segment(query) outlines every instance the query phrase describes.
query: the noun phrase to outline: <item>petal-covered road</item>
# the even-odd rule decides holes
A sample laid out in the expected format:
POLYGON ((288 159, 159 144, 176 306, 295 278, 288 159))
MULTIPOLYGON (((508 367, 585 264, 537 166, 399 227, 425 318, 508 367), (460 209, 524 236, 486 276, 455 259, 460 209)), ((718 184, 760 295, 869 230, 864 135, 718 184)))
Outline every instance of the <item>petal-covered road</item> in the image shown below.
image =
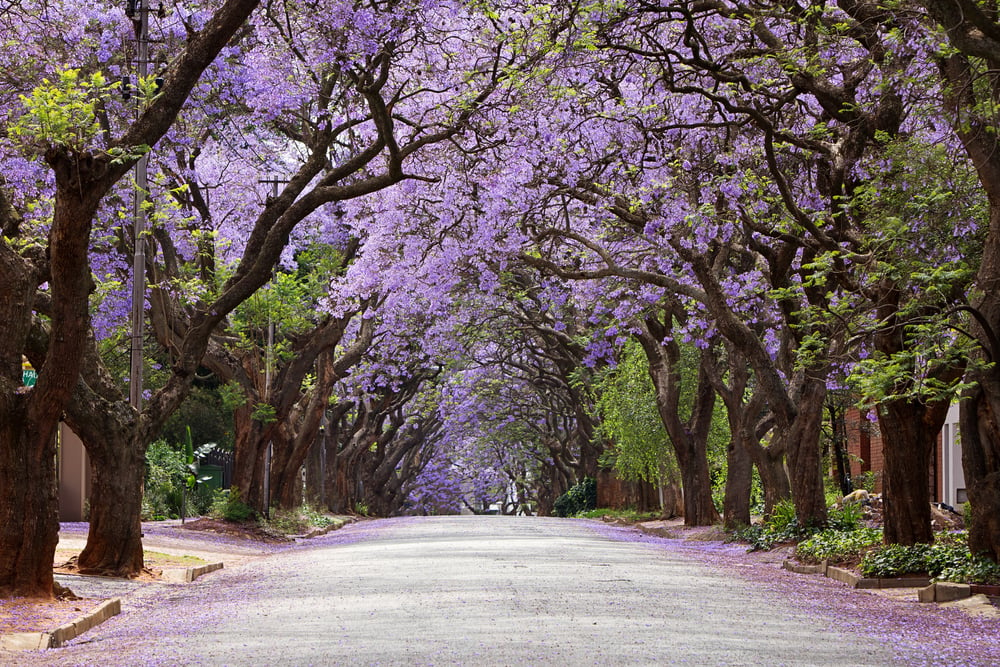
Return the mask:
POLYGON ((826 579, 791 574, 743 556, 742 547, 663 540, 586 521, 503 517, 407 518, 356 524, 316 540, 314 544, 217 572, 192 585, 150 586, 126 598, 123 614, 82 636, 70 647, 16 657, 18 664, 73 665, 277 665, 386 664, 427 665, 622 665, 626 664, 777 665, 1000 664, 1000 622, 972 619, 959 611, 891 600, 852 590, 826 579))

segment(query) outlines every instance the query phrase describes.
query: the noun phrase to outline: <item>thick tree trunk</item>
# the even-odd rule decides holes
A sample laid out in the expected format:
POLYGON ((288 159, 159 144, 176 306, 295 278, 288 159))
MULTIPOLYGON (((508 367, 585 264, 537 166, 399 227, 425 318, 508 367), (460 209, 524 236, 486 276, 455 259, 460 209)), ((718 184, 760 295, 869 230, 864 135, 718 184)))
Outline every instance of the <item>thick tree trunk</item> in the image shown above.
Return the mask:
POLYGON ((752 480, 753 462, 746 444, 739 434, 734 434, 727 448, 727 473, 723 504, 723 516, 725 529, 731 531, 751 524, 750 499, 752 487, 752 480))
POLYGON ((972 521, 969 530, 969 549, 975 554, 983 554, 996 562, 1000 562, 1000 380, 995 369, 986 377, 980 377, 978 384, 965 392, 961 404, 960 428, 966 488, 971 509, 972 521))
POLYGON ((757 468, 762 483, 764 498, 764 514, 769 516, 779 502, 791 498, 791 487, 789 477, 785 467, 783 447, 778 443, 772 442, 769 446, 765 447, 755 442, 751 447, 751 455, 757 468))
POLYGON ((0 395, 0 469, 0 598, 14 597, 51 598, 53 582, 52 564, 58 537, 58 499, 56 490, 55 443, 52 436, 40 441, 37 432, 25 418, 22 396, 0 395))
POLYGON ((879 427, 883 441, 884 465, 884 542, 908 545, 932 542, 934 538, 930 509, 931 496, 929 486, 930 464, 939 434, 947 413, 948 404, 924 404, 901 400, 881 402, 878 406, 879 427))
POLYGON ((704 446, 693 443, 689 448, 687 465, 680 466, 683 492, 685 526, 701 526, 712 525, 718 522, 720 517, 714 505, 709 468, 704 446))
POLYGON ((557 498, 564 493, 573 485, 574 481, 567 478, 557 465, 543 465, 541 478, 536 484, 536 496, 538 500, 538 516, 551 516, 554 508, 554 503, 557 498))
MULTIPOLYGON (((33 321, 34 292, 39 282, 35 267, 8 246, 6 237, 0 237, 0 425, 0 596, 52 597, 52 564, 58 537, 58 498, 56 489, 55 440, 59 420, 69 401, 79 374, 82 350, 90 327, 89 294, 93 285, 87 256, 93 217, 104 188, 93 181, 94 159, 54 147, 45 156, 55 174, 57 186, 54 213, 48 239, 48 255, 50 271, 49 335, 34 388, 21 388, 21 362, 33 321)), ((13 214, 5 195, 0 197, 0 215, 6 223, 13 214)))
POLYGON ((251 417, 252 408, 243 405, 234 412, 234 457, 232 487, 236 489, 242 502, 262 514, 267 510, 265 494, 264 473, 267 451, 266 429, 262 424, 251 417))
POLYGON ((826 524, 827 512, 821 462, 820 439, 826 390, 825 381, 821 379, 807 378, 798 397, 798 411, 789 429, 782 433, 776 433, 774 441, 782 441, 788 464, 791 490, 799 526, 822 526, 826 524))
POLYGON ((992 367, 971 372, 968 379, 976 384, 965 392, 960 408, 960 430, 965 481, 973 519, 969 528, 969 545, 971 552, 984 554, 1000 563, 1000 366, 1000 250, 1000 165, 996 165, 998 158, 994 151, 991 157, 997 169, 992 171, 988 191, 990 195, 990 227, 976 281, 979 296, 973 304, 979 313, 971 327, 987 359, 993 362, 992 367))
POLYGON ((328 501, 330 510, 336 513, 347 513, 354 512, 361 497, 358 492, 360 475, 358 461, 359 455, 345 449, 337 453, 330 466, 331 458, 328 453, 328 470, 330 474, 331 485, 327 488, 328 501))
MULTIPOLYGON (((6 245, 6 240, 0 237, 0 598, 18 596, 47 598, 52 596, 52 561, 58 538, 54 429, 58 413, 54 409, 32 418, 31 401, 34 390, 22 387, 22 355, 32 319, 33 298, 37 280, 28 263, 6 245)), ((4 192, 0 190, 0 223, 18 217, 8 204, 4 192)))
POLYGON ((703 361, 699 363, 697 384, 688 420, 682 420, 679 412, 681 389, 681 350, 671 336, 673 315, 669 310, 665 312, 665 324, 654 318, 644 320, 645 329, 637 337, 647 357, 650 378, 654 387, 658 413, 673 447, 680 470, 683 489, 685 526, 713 525, 721 518, 714 507, 707 455, 707 446, 716 395, 703 361))
POLYGON ((574 393, 575 403, 574 407, 576 427, 575 434, 579 449, 577 477, 581 479, 588 477, 596 479, 599 468, 599 459, 602 449, 599 442, 595 443, 594 436, 594 430, 590 415, 582 403, 585 398, 574 393))
POLYGON ((323 508, 326 503, 325 483, 326 447, 325 428, 310 449, 307 459, 305 471, 305 494, 304 501, 314 508, 323 508))
POLYGON ((301 505, 302 495, 302 483, 301 474, 302 462, 294 449, 294 440, 289 437, 291 429, 286 424, 285 427, 272 429, 272 437, 271 442, 273 455, 271 463, 270 490, 272 504, 284 509, 291 509, 301 505))
POLYGON ((145 467, 145 446, 135 444, 127 435, 119 440, 111 439, 104 440, 99 447, 93 446, 93 440, 87 450, 91 463, 91 485, 89 531, 86 546, 79 556, 77 564, 81 573, 109 576, 132 577, 140 573, 144 568, 141 521, 142 492, 145 467))
MULTIPOLYGON (((989 79, 991 89, 974 85, 984 79, 971 64, 969 42, 959 37, 967 31, 975 19, 958 13, 950 3, 929 3, 927 7, 932 16, 960 38, 950 40, 959 51, 940 61, 942 75, 946 82, 944 99, 946 112, 956 120, 955 129, 975 167, 981 184, 989 199, 989 225, 975 281, 975 291, 971 305, 975 316, 969 327, 982 349, 983 356, 995 366, 991 370, 970 372, 968 379, 977 385, 965 392, 960 418, 963 459, 966 487, 973 515, 969 533, 970 550, 985 553, 1000 563, 1000 418, 1000 378, 995 364, 1000 360, 1000 151, 992 113, 980 118, 977 109, 984 107, 983 100, 995 99, 998 82, 995 77, 989 79)), ((984 71, 994 71, 998 64, 993 57, 984 66, 984 71)))

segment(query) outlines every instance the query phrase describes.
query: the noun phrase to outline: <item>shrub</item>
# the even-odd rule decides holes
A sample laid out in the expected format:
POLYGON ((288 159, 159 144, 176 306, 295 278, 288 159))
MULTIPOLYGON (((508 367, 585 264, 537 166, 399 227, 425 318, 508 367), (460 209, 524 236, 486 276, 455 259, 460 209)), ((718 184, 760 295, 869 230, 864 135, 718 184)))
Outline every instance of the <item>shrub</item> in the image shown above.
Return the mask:
POLYGON ((273 511, 269 520, 261 520, 261 524, 271 532, 280 535, 294 535, 303 534, 314 528, 324 528, 334 523, 334 519, 307 505, 291 509, 277 509, 273 511))
POLYGON ((882 539, 882 530, 873 528, 860 528, 847 531, 828 529, 815 534, 799 543, 796 548, 795 554, 801 561, 816 563, 827 561, 833 563, 856 563, 869 551, 881 543, 882 539))
POLYGON ((308 523, 300 513, 298 509, 286 510, 288 509, 279 509, 271 512, 271 518, 266 523, 275 532, 286 535, 292 535, 305 533, 309 527, 308 523))
POLYGON ((750 543, 749 551, 766 550, 772 549, 775 545, 794 541, 802 537, 805 532, 799 527, 795 511, 795 507, 791 500, 786 499, 776 503, 771 513, 761 525, 749 526, 737 532, 739 539, 750 543))
POLYGON ((301 514, 309 525, 314 528, 325 528, 333 524, 336 521, 331 517, 323 513, 319 510, 309 505, 303 505, 300 510, 301 514))
POLYGON ((183 486, 185 482, 185 466, 183 453, 176 450, 164 441, 159 440, 150 444, 146 453, 146 472, 143 497, 142 518, 148 520, 159 520, 179 517, 183 486))
POLYGON ((984 557, 971 557, 963 563, 951 565, 943 569, 935 576, 935 580, 975 584, 1000 585, 1000 565, 984 557))
POLYGON ((967 532, 951 533, 941 532, 936 535, 937 543, 906 546, 895 544, 882 546, 866 555, 862 562, 861 572, 864 576, 891 577, 909 573, 926 573, 935 579, 971 583, 988 583, 992 580, 1000 581, 1000 566, 989 560, 972 556, 967 546, 967 532))
POLYGON ((797 532, 799 527, 794 504, 791 499, 785 499, 776 503, 764 524, 772 533, 781 534, 793 534, 797 532))
POLYGON ((241 500, 238 489, 233 488, 219 491, 216 495, 210 511, 211 515, 216 518, 237 523, 247 522, 255 517, 256 513, 251 507, 241 500))
POLYGON ((866 471, 852 478, 853 487, 856 489, 864 489, 870 493, 874 493, 877 481, 877 474, 873 471, 866 471))
POLYGON ((841 508, 833 507, 829 509, 827 525, 828 529, 844 532, 855 531, 861 527, 864 514, 862 506, 854 503, 848 503, 841 508))
POLYGON ((619 520, 627 522, 637 522, 654 520, 660 517, 660 512, 656 511, 640 512, 634 508, 629 507, 622 509, 598 508, 581 512, 577 515, 587 518, 596 519, 619 520))
POLYGON ((596 480, 588 477, 572 487, 554 501, 553 515, 561 517, 573 516, 586 511, 596 509, 596 480))

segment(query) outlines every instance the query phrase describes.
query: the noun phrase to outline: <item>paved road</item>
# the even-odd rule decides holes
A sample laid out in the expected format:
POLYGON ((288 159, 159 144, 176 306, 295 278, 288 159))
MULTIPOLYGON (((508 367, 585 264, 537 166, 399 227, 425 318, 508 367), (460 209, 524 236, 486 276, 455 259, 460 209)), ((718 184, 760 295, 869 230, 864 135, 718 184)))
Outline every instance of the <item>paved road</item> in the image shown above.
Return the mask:
POLYGON ((318 665, 341 664, 581 665, 668 664, 729 665, 891 665, 900 651, 862 633, 841 631, 842 621, 796 607, 773 591, 698 562, 681 551, 613 539, 585 522, 553 519, 489 517, 448 517, 363 523, 336 532, 312 548, 281 553, 212 574, 191 585, 149 586, 127 597, 124 614, 85 634, 72 646, 18 659, 19 664, 81 664, 318 665))

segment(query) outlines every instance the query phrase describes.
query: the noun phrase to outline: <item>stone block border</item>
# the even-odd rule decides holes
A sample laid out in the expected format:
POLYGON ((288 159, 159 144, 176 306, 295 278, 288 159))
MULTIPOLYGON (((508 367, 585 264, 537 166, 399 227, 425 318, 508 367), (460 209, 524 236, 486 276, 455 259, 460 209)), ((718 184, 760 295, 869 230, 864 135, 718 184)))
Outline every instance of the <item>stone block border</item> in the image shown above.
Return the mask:
POLYGON ((948 602, 968 598, 972 596, 971 586, 967 584, 948 582, 936 582, 918 591, 918 600, 921 602, 948 602))
POLYGON ((927 587, 930 583, 930 578, 925 576, 917 576, 886 578, 864 578, 851 571, 842 568, 831 566, 825 563, 817 565, 800 565, 786 559, 783 563, 783 569, 802 574, 820 574, 858 589, 873 589, 921 587, 927 587))
POLYGON ((223 568, 224 564, 220 562, 206 564, 201 566, 179 569, 163 569, 161 576, 162 581, 172 583, 186 583, 191 582, 203 575, 223 568))
POLYGON ((316 528, 304 534, 289 536, 295 539, 308 539, 318 537, 339 529, 349 524, 357 521, 356 517, 348 516, 339 516, 333 518, 330 524, 321 528, 316 528))
POLYGON ((49 632, 31 632, 13 633, 0 636, 0 648, 12 651, 39 650, 57 648, 74 638, 121 612, 121 598, 112 598, 101 603, 88 613, 49 632))

